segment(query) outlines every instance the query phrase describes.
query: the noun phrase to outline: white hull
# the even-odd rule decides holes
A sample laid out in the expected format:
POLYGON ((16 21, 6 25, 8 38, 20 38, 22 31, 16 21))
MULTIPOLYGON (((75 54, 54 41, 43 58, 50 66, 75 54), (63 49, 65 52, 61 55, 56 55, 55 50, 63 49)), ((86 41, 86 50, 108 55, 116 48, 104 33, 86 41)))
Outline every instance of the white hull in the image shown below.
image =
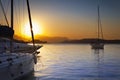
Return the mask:
POLYGON ((104 49, 104 44, 100 43, 102 44, 99 43, 94 44, 90 45, 92 46, 92 49, 104 49))
POLYGON ((12 54, 12 57, 11 54, 4 56, 6 55, 0 55, 0 62, 1 60, 0 65, 0 80, 13 80, 18 79, 25 76, 26 75, 30 73, 34 70, 34 56, 31 54, 26 54, 20 53, 22 54, 12 54))
MULTIPOLYGON (((0 80, 15 80, 28 74, 34 70, 34 63, 36 63, 37 62, 36 57, 36 56, 38 53, 39 52, 35 51, 43 46, 35 46, 34 47, 30 45, 24 44, 13 43, 13 40, 8 40, 10 39, 8 38, 13 39, 14 31, 13 29, 14 25, 14 21, 16 21, 12 19, 14 19, 14 14, 13 16, 14 10, 14 5, 13 0, 9 0, 11 1, 11 27, 9 26, 4 25, 0 25, 0 80)), ((29 17, 30 27, 32 36, 33 44, 34 45, 34 36, 32 28, 32 23, 30 9, 29 2, 30 1, 26 0, 27 6, 29 17)), ((5 12, 4 13, 4 8, 2 8, 3 13, 5 17, 7 23, 7 18, 5 12)), ((2 6, 2 2, 0 3, 1 7, 3 7, 5 6, 2 6)))
MULTIPOLYGON (((28 53, 32 53, 42 47, 42 44, 41 46, 37 45, 36 46, 35 45, 36 49, 33 48, 33 45, 29 45, 24 43, 19 43, 13 42, 13 50, 11 51, 16 52, 28 53)), ((5 38, 0 38, 0 53, 9 52, 10 52, 10 40, 5 38)))

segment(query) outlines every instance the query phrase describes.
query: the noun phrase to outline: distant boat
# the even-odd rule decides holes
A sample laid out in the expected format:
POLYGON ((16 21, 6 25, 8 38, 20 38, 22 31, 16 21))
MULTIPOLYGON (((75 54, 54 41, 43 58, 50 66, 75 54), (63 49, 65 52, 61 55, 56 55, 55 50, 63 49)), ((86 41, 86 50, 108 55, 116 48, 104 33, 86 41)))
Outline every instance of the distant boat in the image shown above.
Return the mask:
MULTIPOLYGON (((29 2, 30 1, 26 0, 28 11, 29 18, 31 30, 33 45, 34 46, 32 46, 25 44, 21 44, 13 43, 13 37, 14 33, 13 26, 14 28, 13 23, 13 14, 14 10, 13 7, 14 3, 13 5, 13 0, 11 0, 11 27, 4 25, 0 25, 0 79, 3 80, 14 80, 19 79, 29 74, 34 71, 34 64, 38 63, 37 62, 37 54, 40 52, 37 52, 38 49, 42 47, 43 46, 35 46, 34 39, 34 37, 32 27, 32 22, 30 12, 29 2)), ((4 8, 2 4, 1 0, 0 0, 0 4, 2 8, 2 10, 6 19, 7 22, 7 20, 6 15, 4 11, 4 8)))
POLYGON ((103 34, 101 21, 100 17, 99 4, 97 10, 98 8, 98 29, 97 36, 98 36, 95 42, 91 44, 92 49, 104 49, 104 43, 101 43, 101 42, 103 39, 103 34))

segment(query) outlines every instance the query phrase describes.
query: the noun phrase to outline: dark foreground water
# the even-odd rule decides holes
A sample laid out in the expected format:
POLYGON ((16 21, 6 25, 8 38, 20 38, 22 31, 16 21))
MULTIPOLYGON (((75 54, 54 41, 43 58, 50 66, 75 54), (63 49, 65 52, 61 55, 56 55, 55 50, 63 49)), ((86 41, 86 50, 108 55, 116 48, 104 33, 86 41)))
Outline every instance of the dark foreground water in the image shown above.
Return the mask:
POLYGON ((38 60, 38 64, 36 65, 35 66, 35 70, 34 74, 29 76, 28 78, 24 79, 25 80, 120 80, 120 45, 105 45, 105 49, 103 50, 92 50, 90 45, 86 45, 78 44, 80 45, 74 44, 46 44, 42 49, 41 47, 41 52, 40 56, 38 60))

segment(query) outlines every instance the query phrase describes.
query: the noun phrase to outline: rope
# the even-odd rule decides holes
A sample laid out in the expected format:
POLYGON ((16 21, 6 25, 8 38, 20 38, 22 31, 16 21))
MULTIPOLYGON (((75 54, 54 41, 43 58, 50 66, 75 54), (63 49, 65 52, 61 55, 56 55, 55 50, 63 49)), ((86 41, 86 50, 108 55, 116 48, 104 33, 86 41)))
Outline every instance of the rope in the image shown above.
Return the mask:
POLYGON ((14 5, 15 9, 15 11, 14 9, 16 16, 15 14, 16 20, 16 24, 19 25, 18 21, 19 23, 18 18, 16 5, 14 5))
POLYGON ((103 35, 102 24, 100 19, 100 24, 101 36, 102 40, 104 38, 103 35))
POLYGON ((99 8, 100 4, 99 6, 100 0, 98 0, 98 38, 102 37, 100 38, 103 39, 103 35, 102 26, 100 15, 100 6, 99 8))
POLYGON ((0 4, 4 15, 7 25, 9 26, 8 20, 4 9, 3 5, 1 0, 0 0, 0 4))
POLYGON ((21 10, 20 5, 20 0, 18 0, 18 21, 20 22, 19 27, 21 27, 21 18, 20 14, 21 10))
POLYGON ((5 13, 7 14, 9 9, 10 4, 10 0, 9 0, 7 4, 7 5, 5 13))

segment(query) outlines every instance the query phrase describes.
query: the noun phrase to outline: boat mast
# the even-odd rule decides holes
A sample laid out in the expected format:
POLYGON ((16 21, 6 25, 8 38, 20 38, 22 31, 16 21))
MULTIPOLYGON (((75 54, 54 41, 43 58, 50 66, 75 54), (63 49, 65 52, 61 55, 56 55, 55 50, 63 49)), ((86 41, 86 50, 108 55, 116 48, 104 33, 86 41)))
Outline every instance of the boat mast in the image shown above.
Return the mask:
MULTIPOLYGON (((13 10, 14 12, 13 7, 13 0, 11 0, 11 27, 13 30, 13 26, 14 22, 13 23, 14 19, 14 15, 13 17, 14 13, 13 10)), ((10 52, 12 52, 13 46, 13 37, 11 37, 10 46, 10 52)))
POLYGON ((27 1, 27 5, 29 18, 30 27, 31 31, 32 41, 34 49, 35 49, 35 44, 34 39, 33 28, 31 16, 30 8, 29 4, 29 0, 25 0, 27 1))
POLYGON ((98 41, 100 38, 103 39, 103 35, 102 26, 100 15, 100 6, 99 2, 101 1, 98 1, 98 41))
POLYGON ((98 6, 98 41, 100 37, 100 30, 99 32, 100 24, 100 19, 99 8, 99 3, 98 6))
POLYGON ((11 27, 13 30, 13 0, 11 0, 11 27))

